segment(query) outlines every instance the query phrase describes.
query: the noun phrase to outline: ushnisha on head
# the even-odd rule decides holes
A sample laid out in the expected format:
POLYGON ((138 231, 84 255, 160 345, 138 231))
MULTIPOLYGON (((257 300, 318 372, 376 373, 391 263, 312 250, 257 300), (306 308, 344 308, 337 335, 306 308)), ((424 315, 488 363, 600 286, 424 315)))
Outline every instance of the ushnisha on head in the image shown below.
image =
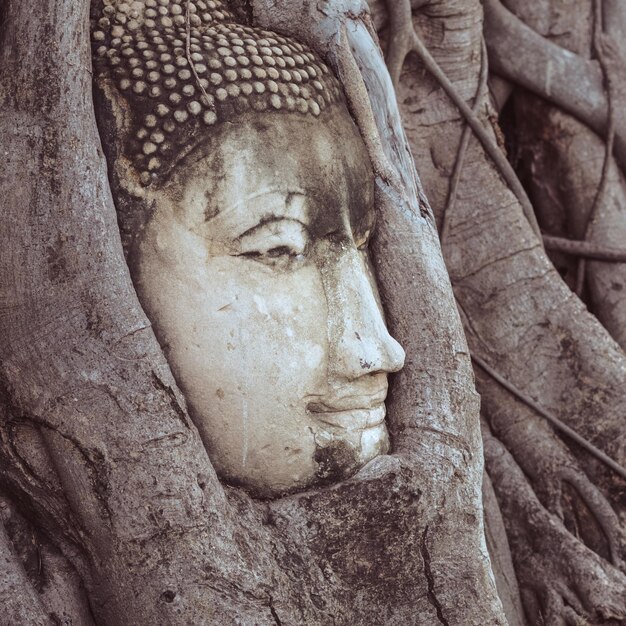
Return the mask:
POLYGON ((341 89, 326 65, 311 51, 298 42, 274 33, 236 23, 234 15, 221 0, 102 0, 92 11, 92 37, 97 78, 111 81, 130 107, 132 118, 123 151, 138 173, 141 184, 148 185, 173 168, 212 127, 247 111, 291 111, 306 115, 317 116, 332 103, 342 101, 341 89))
POLYGON ((390 448, 384 414, 388 374, 402 368, 405 353, 387 331, 367 247, 375 225, 373 172, 363 140, 348 111, 339 84, 322 61, 296 41, 236 23, 234 14, 217 0, 151 0, 129 3, 106 0, 93 16, 99 122, 129 266, 138 295, 182 391, 211 460, 220 477, 259 496, 271 497, 346 478, 390 448))

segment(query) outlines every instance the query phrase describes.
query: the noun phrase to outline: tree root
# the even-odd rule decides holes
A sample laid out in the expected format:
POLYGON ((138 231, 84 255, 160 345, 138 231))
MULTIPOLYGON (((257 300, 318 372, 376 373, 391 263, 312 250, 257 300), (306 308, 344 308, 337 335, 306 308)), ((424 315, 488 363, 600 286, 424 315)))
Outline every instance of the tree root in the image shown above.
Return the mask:
MULTIPOLYGON (((485 26, 484 30, 489 56, 491 70, 553 103, 573 115, 600 134, 605 130, 608 117, 608 105, 603 86, 602 72, 598 61, 590 61, 568 51, 542 37, 504 7, 499 0, 484 0, 485 26)), ((619 160, 626 163, 626 130, 618 119, 615 150, 619 160)))
MULTIPOLYGON (((446 219, 454 205, 456 198, 458 186, 471 133, 471 128, 467 124, 463 130, 452 175, 450 182, 446 204, 441 220, 440 235, 441 244, 443 249, 447 238, 449 221, 446 219)), ((472 112, 477 115, 487 90, 488 82, 488 64, 486 47, 483 40, 481 52, 481 71, 477 90, 472 109, 472 112)))
POLYGON ((531 227, 541 241, 541 236, 532 205, 523 187, 508 160, 489 132, 485 128, 480 120, 466 103, 430 53, 415 30, 412 21, 404 19, 407 13, 410 14, 410 0, 387 0, 391 23, 398 29, 390 32, 388 56, 393 60, 394 66, 390 68, 390 72, 398 81, 402 66, 407 56, 412 52, 416 54, 459 110, 483 146, 486 152, 493 161, 501 175, 518 200, 531 227))
POLYGON ((0 602, 2 607, 1 624, 19 624, 25 626, 52 626, 52 621, 47 614, 41 602, 36 590, 27 576, 22 563, 17 555, 5 530, 4 524, 6 501, 0 495, 0 602))
POLYGON ((543 240, 546 250, 563 252, 571 255, 608 262, 626 263, 626 249, 621 249, 609 246, 603 246, 594 242, 579 240, 575 240, 543 234, 543 240))
POLYGON ((360 130, 368 150, 369 155, 376 173, 399 194, 403 196, 403 186, 397 173, 389 161, 383 149, 381 139, 373 113, 365 83, 350 47, 345 25, 342 25, 339 35, 339 44, 335 51, 335 59, 339 77, 342 82, 350 108, 360 130))
POLYGON ((613 470, 624 479, 626 479, 626 469, 564 423, 550 412, 543 408, 534 400, 513 385, 499 374, 480 357, 472 353, 472 360, 476 363, 495 380, 509 391, 520 400, 530 407, 538 414, 545 418, 553 426, 562 432, 613 470))
MULTIPOLYGON (((459 190, 459 201, 451 219, 450 245, 446 246, 448 265, 457 296, 471 316, 466 328, 473 349, 479 349, 519 388, 525 390, 586 437, 623 462, 620 426, 623 415, 623 355, 564 286, 541 253, 528 245, 530 232, 504 184, 493 176, 493 169, 479 147, 469 146, 466 168, 459 190)), ((527 596, 536 598, 537 616, 544 618, 543 624, 577 623, 582 617, 599 620, 624 619, 624 577, 607 559, 619 562, 620 532, 613 513, 596 484, 615 497, 623 481, 607 481, 605 471, 574 446, 574 454, 583 459, 592 483, 546 422, 518 403, 478 370, 479 387, 488 408, 515 408, 518 429, 505 422, 501 430, 511 429, 506 444, 517 438, 515 454, 537 490, 545 489, 542 505, 518 467, 519 483, 500 484, 506 520, 513 520, 512 534, 518 572, 527 596), (596 553, 567 530, 569 510, 560 493, 567 495, 573 481, 575 504, 593 511, 592 530, 608 537, 596 553), (540 581, 533 565, 548 572, 540 581), (609 580, 608 592, 597 581, 602 577, 609 580), (567 480, 569 466, 579 479, 567 480)), ((432 202, 439 212, 443 210, 454 153, 441 144, 456 145, 460 131, 455 112, 447 109, 435 118, 416 104, 427 98, 442 104, 442 97, 430 76, 424 77, 425 61, 403 74, 398 96, 410 121, 409 131, 419 170, 425 177, 432 202)), ((437 12, 423 18, 430 49, 442 65, 453 57, 457 86, 475 78, 479 34, 472 29, 473 9, 479 3, 437 3, 437 12), (447 28, 445 12, 462 8, 464 19, 447 28), (459 49, 450 51, 446 45, 452 30, 459 49)), ((598 91, 602 95, 600 67, 553 46, 584 68, 595 68, 598 91)), ((522 53, 507 51, 521 63, 527 63, 522 53)))
POLYGON ((388 0, 386 3, 388 11, 390 36, 386 54, 386 59, 387 65, 392 81, 394 87, 397 91, 400 79, 400 74, 406 58, 412 46, 412 10, 411 3, 405 0, 399 1, 388 0))
MULTIPOLYGON (((576 463, 575 466, 569 465, 562 467, 554 477, 560 484, 566 482, 573 486, 599 524, 607 539, 612 564, 621 571, 626 571, 626 566, 621 556, 623 540, 623 534, 618 517, 601 491, 593 484, 576 463)), ((562 497, 554 500, 559 505, 555 509, 563 521, 564 517, 562 507, 562 497)))
POLYGON ((486 465, 503 512, 525 608, 531 623, 568 626, 586 623, 601 624, 622 623, 611 620, 626 620, 626 576, 612 565, 602 559, 572 535, 558 518, 543 507, 510 453, 486 428, 483 433, 486 465))
MULTIPOLYGON (((552 235, 571 239, 544 238, 546 249, 562 250, 565 254, 583 252, 589 259, 584 297, 587 305, 622 348, 626 348, 626 252, 623 245, 626 234, 626 182, 615 159, 611 159, 609 181, 606 189, 605 200, 597 213, 588 243, 580 243, 584 235, 589 213, 600 178, 605 145, 595 133, 570 115, 530 94, 517 93, 515 97, 516 133, 520 138, 520 167, 526 178, 529 190, 535 200, 535 208, 543 228, 552 235)), ((571 258, 556 253, 553 258, 571 289, 575 289, 576 267, 571 258)))
MULTIPOLYGON (((614 94, 616 79, 614 75, 618 54, 615 45, 611 42, 611 38, 602 32, 603 13, 602 8, 602 0, 594 0, 595 13, 594 36, 594 45, 602 70, 606 87, 607 107, 607 123, 605 152, 600 180, 587 222, 584 235, 584 240, 588 240, 591 235, 599 208, 606 200, 609 175, 615 137, 615 99, 614 94)), ((583 291, 586 271, 586 258, 581 258, 578 263, 576 285, 575 291, 580 297, 583 291)))
MULTIPOLYGON (((609 560, 616 568, 626 571, 622 556, 626 540, 618 517, 605 496, 590 479, 562 440, 558 438, 548 425, 537 417, 522 410, 518 413, 492 408, 488 414, 490 426, 504 444, 531 481, 544 506, 562 521, 566 518, 563 506, 564 484, 570 485, 577 495, 568 512, 568 518, 577 517, 576 510, 586 507, 590 517, 589 530, 582 539, 590 549, 609 560)), ((491 406, 501 406, 496 395, 486 399, 491 406)))

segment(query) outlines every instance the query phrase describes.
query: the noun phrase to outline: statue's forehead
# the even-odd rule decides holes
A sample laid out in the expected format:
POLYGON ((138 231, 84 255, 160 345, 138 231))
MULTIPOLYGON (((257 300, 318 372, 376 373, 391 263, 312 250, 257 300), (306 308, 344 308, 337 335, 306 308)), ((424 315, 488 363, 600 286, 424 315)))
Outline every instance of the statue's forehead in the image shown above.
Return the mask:
POLYGON ((180 166, 184 178, 202 177, 208 193, 234 192, 250 196, 271 185, 278 189, 313 191, 321 192, 333 186, 336 193, 341 193, 343 186, 365 187, 363 192, 369 192, 374 177, 364 143, 346 108, 337 107, 320 119, 308 119, 290 114, 269 114, 248 116, 222 126, 216 134, 208 136, 206 142, 180 166))
POLYGON ((373 174, 363 142, 347 111, 338 111, 321 119, 307 122, 301 116, 277 115, 256 116, 226 125, 180 167, 183 176, 177 177, 174 189, 180 200, 179 211, 193 213, 183 218, 198 224, 215 220, 215 227, 230 224, 229 232, 244 231, 254 225, 253 221, 280 216, 301 221, 317 236, 350 227, 364 232, 373 221, 373 174))

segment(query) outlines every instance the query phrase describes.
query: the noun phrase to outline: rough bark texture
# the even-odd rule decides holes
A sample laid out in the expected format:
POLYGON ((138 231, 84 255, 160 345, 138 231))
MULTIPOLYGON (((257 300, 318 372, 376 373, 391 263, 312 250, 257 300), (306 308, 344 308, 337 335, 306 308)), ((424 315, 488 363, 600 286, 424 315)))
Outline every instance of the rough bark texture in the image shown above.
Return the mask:
MULTIPOLYGON (((3 209, 0 338, 2 405, 0 458, 3 489, 18 509, 14 541, 28 557, 26 534, 32 527, 43 555, 36 568, 25 568, 2 539, 2 593, 8 587, 19 623, 68 623, 129 624, 504 624, 484 543, 480 489, 483 466, 476 399, 467 349, 429 210, 419 206, 415 177, 400 127, 392 124, 379 138, 392 165, 380 161, 379 196, 382 214, 375 252, 391 329, 407 348, 407 366, 395 381, 389 409, 395 454, 377 459, 354 478, 336 486, 269 502, 257 501, 219 483, 135 294, 124 262, 110 192, 92 110, 87 1, 52 0, 37 5, 6 0, 1 21, 0 142, 6 155, 0 183, 3 209), (90 615, 77 604, 69 610, 51 596, 70 579, 79 599, 83 585, 90 615)), ((267 24, 310 41, 348 79, 350 58, 327 44, 350 29, 355 58, 365 68, 364 50, 378 55, 378 65, 362 74, 372 93, 387 81, 378 52, 353 6, 329 3, 303 20, 302 6, 290 3, 286 21, 274 23, 270 5, 262 10, 267 24)), ((377 133, 357 74, 351 103, 375 160, 377 133)), ((394 98, 387 92, 372 103, 381 121, 394 113, 394 98)), ((16 621, 6 612, 1 623, 16 621)))
POLYGON ((238 550, 235 542, 219 544, 214 537, 228 536, 230 511, 198 437, 185 414, 184 405, 136 298, 125 265, 91 105, 88 4, 58 1, 33 7, 14 1, 4 6, 2 57, 2 144, 5 151, 2 194, 7 219, 2 230, 3 265, 2 376, 7 413, 2 430, 2 475, 7 489, 20 498, 79 571, 90 595, 92 609, 102 623, 199 623, 230 608, 223 595, 205 587, 202 566, 224 567, 238 550))
POLYGON ((340 78, 377 175, 378 231, 372 247, 390 329, 407 350, 406 368, 393 380, 388 404, 393 450, 339 485, 265 502, 220 484, 132 287, 124 260, 91 100, 88 1, 51 0, 36 6, 9 0, 0 5, 0 139, 5 159, 0 181, 3 212, 0 311, 0 576, 1 624, 414 624, 481 625, 508 624, 620 624, 626 621, 625 543, 626 495, 624 481, 563 436, 481 369, 475 370, 483 405, 486 478, 483 496, 499 601, 483 536, 482 449, 471 364, 455 300, 473 353, 624 466, 626 462, 626 355, 609 334, 624 346, 624 265, 588 262, 586 299, 593 313, 570 291, 577 264, 559 254, 546 257, 520 187, 514 195, 484 148, 485 140, 504 145, 483 81, 487 68, 482 49, 484 26, 491 67, 515 85, 501 80, 493 90, 498 109, 514 93, 502 116, 512 163, 518 167, 543 227, 552 233, 623 247, 625 189, 623 177, 624 80, 626 10, 619 0, 603 0, 605 37, 596 38, 591 0, 524 2, 513 0, 418 0, 390 3, 372 2, 374 24, 387 41, 388 59, 399 78, 398 103, 362 2, 351 0, 321 2, 256 0, 245 5, 255 24, 301 38, 323 56, 340 78), (480 144, 420 55, 405 59, 401 44, 413 44, 412 28, 487 132, 480 144), (602 138, 609 117, 615 124, 615 161, 608 161, 606 191, 589 234, 587 224, 600 179, 605 147, 602 138), (443 225, 444 266, 435 225, 443 225))
MULTIPOLYGON (((468 144, 454 204, 447 206, 444 254, 472 353, 481 357, 512 383, 623 464, 626 455, 623 415, 626 402, 626 359, 623 352, 557 274, 511 191, 474 137, 468 144)), ((478 368, 477 384, 493 434, 501 440, 486 448, 487 467, 504 516, 526 610, 531 623, 573 623, 572 607, 592 623, 611 624, 626 619, 626 578, 622 570, 624 509, 624 482, 575 446, 559 438, 541 418, 478 368)), ((439 224, 444 220, 451 178, 464 124, 458 111, 419 59, 411 55, 404 66, 398 91, 401 112, 416 163, 439 224)), ((447 0, 427 3, 412 15, 417 33, 462 98, 471 104, 477 91, 481 56, 482 8, 479 2, 447 0)), ((527 50, 504 44, 500 31, 489 42, 491 59, 519 64, 527 50), (503 43, 495 57, 493 41, 503 43)), ((495 142, 501 141, 495 112, 486 98, 477 113, 495 142)), ((542 61, 529 56, 529 68, 542 61)), ((572 90, 578 89, 577 77, 573 75, 572 90)), ((536 4, 520 3, 530 11, 536 4)))
POLYGON ((483 478, 483 503, 485 518, 485 531, 487 544, 498 591, 509 626, 524 626, 525 622, 524 615, 517 578, 511 556, 509 542, 507 537, 503 518, 491 480, 485 471, 483 478))
POLYGON ((2 602, 4 623, 23 624, 27 626, 48 626, 52 623, 48 618, 38 595, 32 586, 8 536, 3 526, 0 524, 0 601, 2 602))
MULTIPOLYGON (((601 186, 603 166, 605 158, 605 143, 591 129, 558 108, 531 94, 520 92, 514 95, 516 141, 515 154, 533 197, 535 207, 546 231, 579 240, 584 238, 596 196, 601 186)), ((626 342, 626 264, 589 262, 587 276, 587 305, 624 350, 626 342)), ((593 47, 593 14, 591 2, 580 3, 580 11, 586 18, 572 23, 563 12, 536 16, 521 5, 510 7, 536 31, 583 58, 591 55, 593 47)), ((599 201, 589 239, 602 245, 622 245, 626 238, 626 191, 623 174, 617 162, 611 158, 606 178, 606 189, 599 201)), ((570 258, 557 257, 557 263, 572 289, 576 287, 576 265, 570 258)), ((616 42, 623 43, 620 29, 626 28, 626 24, 609 12, 606 16, 607 25, 614 31, 616 42)), ((621 50, 622 68, 626 68, 626 58, 621 50)), ((621 69, 621 75, 614 78, 619 81, 625 73, 621 69)))

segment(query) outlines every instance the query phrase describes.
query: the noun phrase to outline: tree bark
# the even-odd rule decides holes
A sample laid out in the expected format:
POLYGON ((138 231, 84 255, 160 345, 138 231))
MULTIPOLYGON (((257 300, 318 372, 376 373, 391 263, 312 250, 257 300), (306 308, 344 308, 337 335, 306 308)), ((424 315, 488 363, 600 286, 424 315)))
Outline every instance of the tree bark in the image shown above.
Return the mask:
MULTIPOLYGON (((6 4, 2 32, 2 142, 5 152, 2 198, 8 218, 2 231, 3 264, 2 377, 9 416, 3 423, 2 462, 6 487, 28 504, 38 524, 54 537, 85 582, 95 615, 104 623, 198 623, 231 610, 223 595, 205 586, 201 566, 228 567, 238 547, 220 543, 214 538, 227 535, 232 514, 148 323, 136 299, 124 260, 92 108, 88 4, 60 0, 34 6, 12 1, 6 4), (23 426, 36 430, 42 437, 26 439, 23 426), (58 477, 60 489, 50 488, 48 475, 58 477)), ((251 602, 241 602, 244 615, 251 602)))
MULTIPOLYGON (((517 201, 477 139, 469 138, 454 203, 449 203, 451 182, 465 121, 420 59, 411 55, 405 64, 398 89, 398 98, 411 149, 439 224, 446 220, 447 236, 442 243, 447 266, 462 316, 470 350, 506 379, 623 465, 625 458, 623 419, 626 362, 623 352, 557 274, 517 201)), ((573 619, 569 607, 574 603, 580 616, 602 624, 626 618, 626 579, 621 561, 623 550, 623 482, 603 465, 576 446, 559 438, 542 418, 480 368, 476 368, 477 385, 493 434, 502 441, 487 449, 487 467, 504 514, 527 616, 553 624, 573 619), (578 538, 566 531, 583 501, 589 509, 588 527, 602 530, 582 531, 578 538), (569 547, 557 554, 547 531, 555 526, 569 547), (587 584, 596 574, 606 580, 603 588, 587 584), (517 480, 528 481, 533 488, 516 486, 517 480), (551 571, 550 575, 539 577, 537 571, 551 571), (502 444, 509 450, 504 463, 502 444)), ((478 90, 481 57, 482 13, 481 3, 447 0, 429 3, 413 14, 415 30, 456 90, 470 107, 478 90)), ((486 97, 476 110, 494 143, 502 141, 494 110, 486 97)), ((498 63, 520 63, 526 50, 502 45, 498 63)), ((488 42, 492 46, 491 29, 487 28, 488 42)), ((388 32, 390 46, 395 33, 388 32)), ((503 41, 499 32, 494 41, 503 41)))
MULTIPOLYGON (((147 320, 136 299, 123 256, 92 107, 87 4, 55 0, 35 6, 7 0, 1 26, 1 139, 6 159, 1 181, 5 227, 1 231, 3 291, 0 342, 3 412, 0 462, 3 487, 37 531, 51 539, 84 584, 95 623, 104 624, 465 624, 504 624, 484 542, 480 488, 483 464, 470 361, 429 209, 421 195, 399 123, 379 133, 386 115, 396 115, 393 96, 376 89, 375 81, 389 83, 363 13, 337 2, 312 11, 308 23, 296 2, 287 6, 286 22, 274 23, 268 6, 265 23, 307 39, 342 74, 350 102, 375 161, 378 140, 386 156, 377 165, 381 222, 374 252, 391 329, 404 343, 409 357, 404 371, 394 382, 389 407, 394 453, 374 461, 353 478, 336 486, 269 502, 259 501, 219 483, 147 320), (364 73, 350 78, 348 48, 364 73), (379 64, 367 69, 363 51, 378 55, 379 64), (364 85, 379 96, 370 103, 362 97, 364 85), (346 30, 355 35, 347 49, 339 35, 346 30), (378 129, 366 124, 378 119, 378 129)), ((43 618, 33 603, 29 619, 45 619, 53 611, 43 603, 43 618)), ((34 590, 24 583, 20 607, 29 603, 34 590)), ((6 570, 23 582, 18 562, 6 570)))
MULTIPOLYGON (((578 240, 584 239, 589 219, 593 221, 589 240, 601 246, 622 245, 626 234, 624 178, 617 161, 611 157, 605 177, 603 173, 606 151, 604 141, 589 128, 558 108, 521 91, 514 96, 519 168, 534 199, 537 212, 547 231, 578 240), (546 171, 549 162, 550 169, 558 167, 558 177, 546 171), (592 219, 591 213, 598 194, 598 206, 592 219)), ((588 289, 585 300, 591 310, 624 350, 626 346, 626 264, 589 262, 586 274, 588 289)), ((525 21, 541 35, 551 37, 550 32, 566 32, 569 36, 558 38, 563 47, 581 56, 590 56, 593 48, 593 14, 591 2, 580 3, 579 12, 589 16, 578 29, 567 23, 565 15, 555 12, 550 20, 540 20, 525 11, 522 5, 510 7, 525 21)), ((609 10, 612 6, 609 2, 604 10, 607 29, 621 45, 620 32, 626 32, 626 26, 619 15, 612 17, 609 10)), ((577 263, 568 263, 572 257, 558 259, 570 285, 576 289, 577 263)), ((623 50, 619 53, 626 68, 626 57, 623 50)), ((611 81, 623 81, 623 72, 611 81)))

